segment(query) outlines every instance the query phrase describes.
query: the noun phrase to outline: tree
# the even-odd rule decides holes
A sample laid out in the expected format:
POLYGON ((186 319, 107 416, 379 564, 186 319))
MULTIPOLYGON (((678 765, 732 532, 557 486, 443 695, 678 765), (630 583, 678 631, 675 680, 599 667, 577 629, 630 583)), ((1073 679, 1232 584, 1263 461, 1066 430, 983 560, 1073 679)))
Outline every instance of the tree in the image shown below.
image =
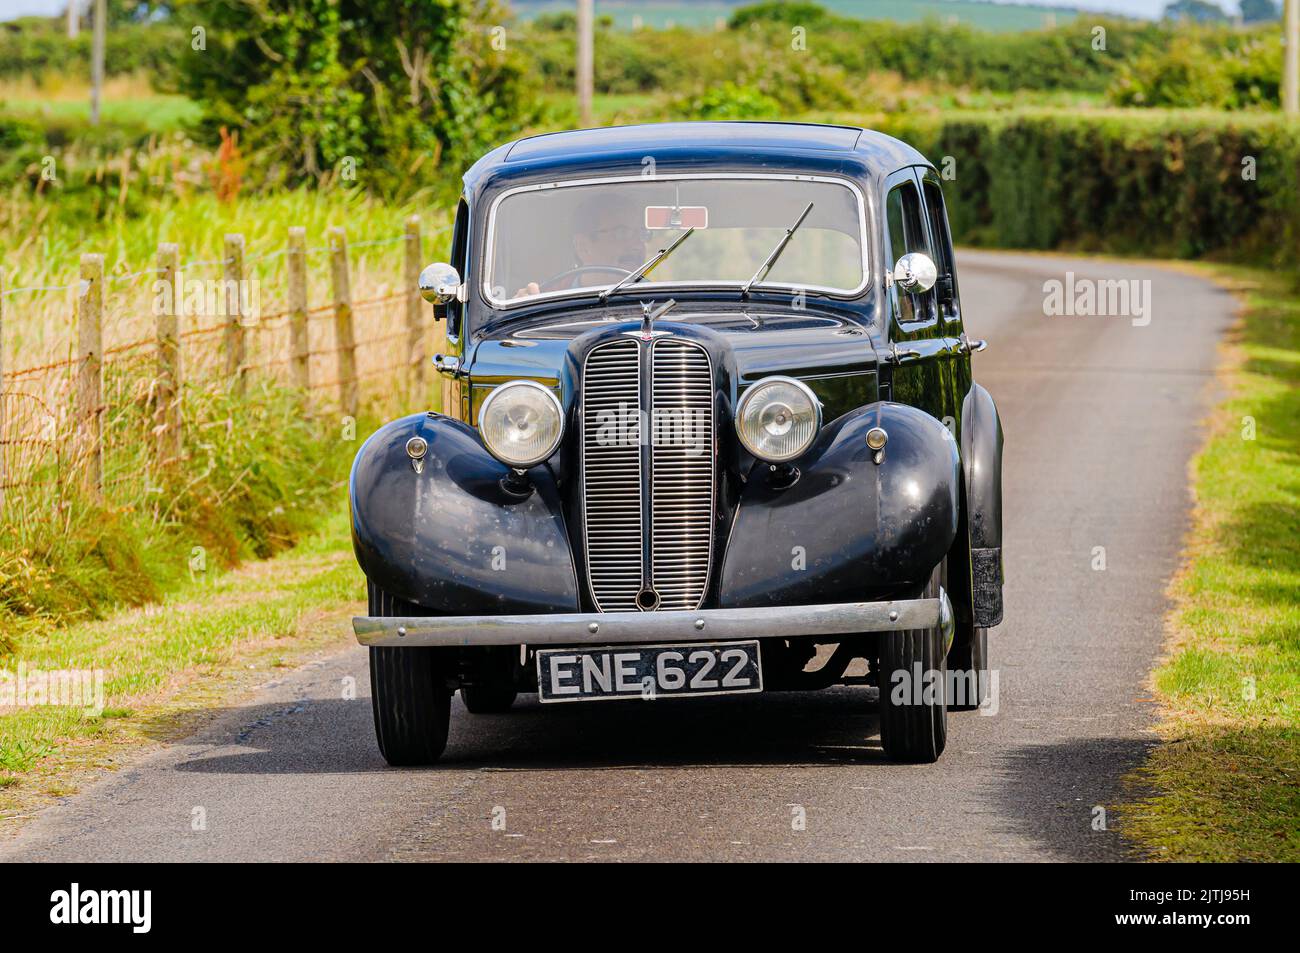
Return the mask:
POLYGON ((829 12, 819 4, 800 0, 768 0, 770 1, 740 7, 731 14, 728 23, 729 28, 735 30, 763 23, 772 23, 807 26, 824 24, 832 18, 829 12))
POLYGON ((1222 22, 1228 19, 1227 15, 1221 7, 1208 0, 1176 0, 1167 5, 1163 14, 1164 19, 1185 19, 1203 23, 1214 22, 1222 22))
POLYGON ((531 100, 523 69, 509 52, 492 41, 490 25, 504 21, 504 14, 484 0, 389 0, 383 4, 361 0, 177 0, 173 17, 180 23, 202 29, 204 49, 194 49, 181 57, 181 89, 204 106, 206 131, 214 140, 221 125, 240 132, 240 142, 268 184, 293 184, 336 177, 388 193, 406 191, 445 162, 462 163, 528 119, 531 100))
POLYGON ((1272 0, 1240 0, 1240 13, 1243 21, 1247 23, 1256 23, 1273 21, 1281 18, 1281 6, 1272 0))

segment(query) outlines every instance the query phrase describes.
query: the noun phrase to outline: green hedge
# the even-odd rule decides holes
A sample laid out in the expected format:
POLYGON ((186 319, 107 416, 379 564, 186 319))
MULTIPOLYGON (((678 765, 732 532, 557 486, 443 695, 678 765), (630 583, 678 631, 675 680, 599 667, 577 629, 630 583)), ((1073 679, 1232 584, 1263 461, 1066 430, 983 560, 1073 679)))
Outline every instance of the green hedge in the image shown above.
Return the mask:
MULTIPOLYGON (((0 79, 53 74, 89 81, 93 33, 88 27, 71 41, 65 36, 62 17, 49 19, 27 18, 0 24, 0 79)), ((144 24, 114 24, 106 33, 105 69, 108 76, 145 71, 160 84, 166 85, 171 81, 178 56, 191 53, 188 27, 164 22, 144 24)))
POLYGON ((944 186, 955 234, 965 243, 1039 249, 1066 248, 1150 255, 1238 257, 1293 268, 1300 257, 1300 123, 1274 115, 1139 110, 1072 113, 1032 110, 1014 112, 885 117, 878 127, 910 143, 942 169, 945 156, 952 157, 953 178, 944 186), (1247 158, 1254 159, 1254 179, 1243 176, 1247 158))

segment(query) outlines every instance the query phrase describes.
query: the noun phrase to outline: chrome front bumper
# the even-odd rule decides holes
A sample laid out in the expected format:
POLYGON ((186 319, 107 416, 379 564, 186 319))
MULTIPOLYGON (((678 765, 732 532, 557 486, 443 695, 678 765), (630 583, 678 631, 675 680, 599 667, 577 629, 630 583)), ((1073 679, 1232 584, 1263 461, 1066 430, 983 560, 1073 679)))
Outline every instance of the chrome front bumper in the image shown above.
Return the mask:
POLYGON ((838 636, 862 633, 941 627, 947 645, 952 641, 954 629, 953 611, 946 592, 941 589, 938 598, 881 602, 864 602, 764 608, 650 612, 411 617, 355 617, 353 623, 358 642, 367 646, 412 647, 515 645, 599 645, 664 641, 708 642, 769 637, 838 636))

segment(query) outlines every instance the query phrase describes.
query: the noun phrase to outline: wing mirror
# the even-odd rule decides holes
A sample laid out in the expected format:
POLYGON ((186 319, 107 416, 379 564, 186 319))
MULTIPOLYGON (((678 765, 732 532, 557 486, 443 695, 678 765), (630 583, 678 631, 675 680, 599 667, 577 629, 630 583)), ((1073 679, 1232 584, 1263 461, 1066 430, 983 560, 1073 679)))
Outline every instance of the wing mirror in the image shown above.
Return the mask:
POLYGON ((425 267, 421 272, 418 279, 418 285, 421 296, 427 301, 435 305, 436 311, 458 297, 461 285, 461 277, 454 267, 446 263, 434 263, 425 267))
POLYGON ((893 279, 902 290, 911 293, 925 293, 935 286, 938 277, 936 265, 929 257, 922 253, 915 252, 904 255, 897 260, 893 273, 893 279))

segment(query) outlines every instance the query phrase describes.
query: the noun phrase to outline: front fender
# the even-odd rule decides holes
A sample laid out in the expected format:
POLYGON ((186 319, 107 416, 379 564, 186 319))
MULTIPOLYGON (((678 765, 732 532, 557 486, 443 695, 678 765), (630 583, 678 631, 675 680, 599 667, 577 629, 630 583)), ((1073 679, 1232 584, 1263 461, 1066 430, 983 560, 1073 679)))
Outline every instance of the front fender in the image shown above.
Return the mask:
POLYGON ((723 609, 916 596, 953 543, 959 520, 960 463, 956 444, 947 428, 922 410, 896 403, 876 402, 854 410, 826 426, 804 458, 797 461, 798 480, 783 488, 775 482, 764 463, 755 466, 742 492, 724 558, 719 589, 719 604, 723 609), (889 435, 879 465, 865 442, 866 432, 878 425, 889 435))
POLYGON ((471 426, 440 415, 419 414, 388 423, 369 438, 356 455, 350 478, 351 524, 355 555, 365 575, 385 592, 443 614, 575 612, 579 609, 574 563, 554 479, 545 465, 528 471, 532 490, 526 497, 513 494, 502 487, 509 470, 489 454, 471 426), (417 435, 427 440, 428 449, 418 473, 405 449, 408 439, 417 435))

